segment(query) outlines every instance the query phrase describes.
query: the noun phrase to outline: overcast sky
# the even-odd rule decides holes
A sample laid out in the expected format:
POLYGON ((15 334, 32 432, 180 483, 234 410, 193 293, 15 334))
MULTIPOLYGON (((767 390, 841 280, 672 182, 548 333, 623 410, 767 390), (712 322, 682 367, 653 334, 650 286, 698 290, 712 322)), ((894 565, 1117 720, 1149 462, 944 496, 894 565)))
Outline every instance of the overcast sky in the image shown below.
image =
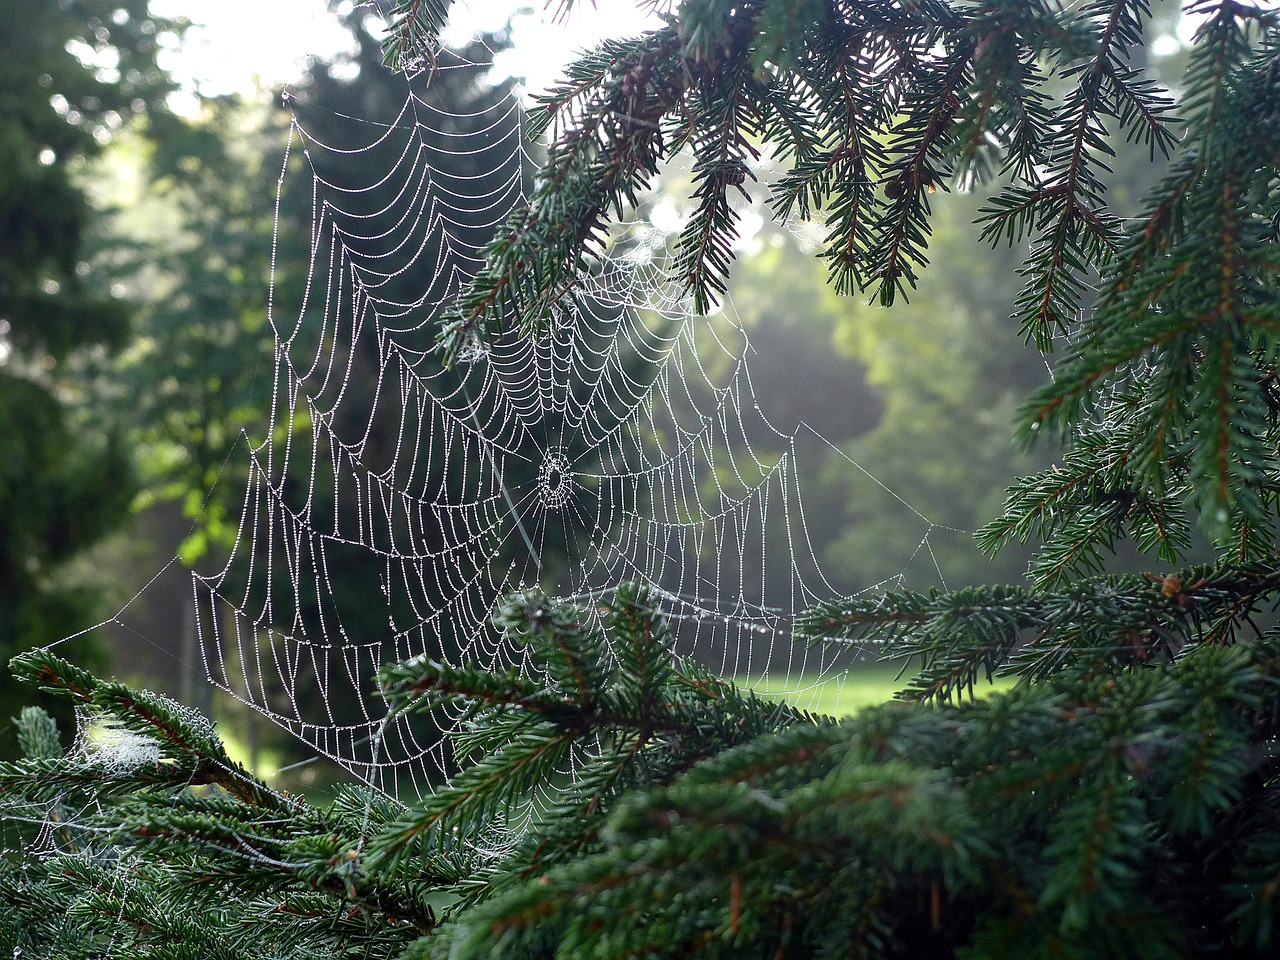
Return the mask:
MULTIPOLYGON (((184 16, 199 26, 191 31, 184 49, 167 64, 184 83, 200 83, 203 92, 214 94, 249 90, 257 79, 268 85, 286 83, 299 76, 309 56, 330 56, 345 44, 346 36, 329 12, 327 0, 152 0, 152 11, 158 15, 184 16)), ((597 0, 578 4, 568 23, 552 23, 541 0, 455 0, 452 18, 460 33, 500 27, 520 7, 533 10, 515 21, 512 72, 529 77, 529 86, 540 89, 553 81, 574 50, 591 44, 602 36, 630 34, 653 22, 637 10, 633 0, 597 0)))

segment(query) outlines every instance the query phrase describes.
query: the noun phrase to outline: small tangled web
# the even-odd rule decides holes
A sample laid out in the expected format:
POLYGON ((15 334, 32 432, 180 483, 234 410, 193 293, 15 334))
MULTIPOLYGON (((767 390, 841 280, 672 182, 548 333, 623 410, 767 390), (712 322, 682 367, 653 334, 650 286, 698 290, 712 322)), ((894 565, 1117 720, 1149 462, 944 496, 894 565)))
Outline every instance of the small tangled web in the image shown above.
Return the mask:
POLYGON ((210 679, 354 774, 394 796, 425 794, 448 764, 442 734, 454 717, 389 717, 372 684, 379 667, 418 656, 537 674, 540 666, 495 633, 489 618, 502 595, 533 586, 593 609, 593 600, 624 580, 646 584, 672 624, 678 650, 729 676, 814 676, 832 668, 831 655, 792 644, 788 627, 797 611, 834 593, 813 559, 795 463, 796 438, 774 429, 761 412, 745 362, 746 336, 727 316, 695 319, 664 278, 662 242, 640 222, 620 226, 574 296, 563 298, 547 322, 527 333, 515 323, 469 343, 454 368, 443 367, 435 344, 443 311, 477 272, 496 228, 527 194, 537 164, 514 92, 488 81, 484 63, 441 52, 435 70, 404 78, 397 111, 353 118, 298 99, 281 184, 310 180, 305 277, 289 270, 289 196, 282 185, 271 321, 276 339, 273 417, 250 441, 241 531, 225 568, 195 578, 198 637, 210 679))

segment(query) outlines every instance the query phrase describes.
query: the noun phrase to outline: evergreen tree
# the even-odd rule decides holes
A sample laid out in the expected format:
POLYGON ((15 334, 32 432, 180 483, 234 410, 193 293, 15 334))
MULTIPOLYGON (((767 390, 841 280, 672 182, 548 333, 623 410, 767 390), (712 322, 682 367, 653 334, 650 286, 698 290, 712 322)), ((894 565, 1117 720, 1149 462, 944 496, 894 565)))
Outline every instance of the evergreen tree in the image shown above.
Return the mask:
MULTIPOLYGON (((643 957, 1154 957, 1275 955, 1279 881, 1280 633, 1258 615, 1280 600, 1274 529, 1277 508, 1276 333, 1280 326, 1280 20, 1274 11, 1230 1, 1189 3, 1202 22, 1179 100, 1155 88, 1135 64, 1149 13, 1141 0, 1097 0, 1069 10, 1032 2, 686 0, 665 28, 588 53, 544 102, 553 136, 543 177, 445 329, 446 351, 509 315, 533 325, 584 267, 615 203, 632 200, 672 150, 695 152, 698 206, 672 268, 700 306, 710 306, 729 269, 734 213, 725 196, 745 186, 760 143, 787 151, 795 166, 774 190, 775 209, 829 217, 828 262, 837 288, 874 287, 887 305, 910 291, 927 251, 931 193, 959 177, 1007 176, 983 217, 990 238, 1031 240, 1019 313, 1026 338, 1059 353, 1053 382, 1030 396, 1021 414, 1024 443, 1055 434, 1066 448, 1056 467, 1015 484, 982 543, 1038 542, 1030 583, 833 602, 809 611, 797 627, 815 644, 880 638, 924 667, 896 702, 837 723, 762 701, 670 655, 664 626, 643 593, 623 585, 593 610, 513 596, 495 617, 510 643, 529 645, 546 675, 526 678, 417 659, 381 675, 381 690, 402 710, 466 710, 454 741, 463 769, 445 790, 412 807, 351 793, 325 813, 267 789, 230 764, 208 731, 176 705, 99 680, 43 651, 22 656, 17 670, 103 718, 93 739, 59 759, 39 715, 22 719, 29 760, 0 767, 7 810, 45 826, 42 855, 0 874, 0 889, 18 907, 0 919, 0 933, 55 958, 118 951, 156 956, 643 957), (1122 221, 1106 207, 1107 157, 1118 141, 1169 159, 1140 216, 1122 221), (1161 556, 1162 573, 1105 574, 1112 548, 1129 539, 1161 556), (1197 524, 1216 542, 1215 563, 1178 567, 1197 524), (965 696, 977 676, 1012 674, 1015 688, 974 703, 965 696)), ((389 55, 415 57, 439 30, 449 3, 403 0, 389 55)))
MULTIPOLYGON (((132 491, 130 455, 118 427, 93 415, 82 380, 70 369, 85 350, 114 350, 127 341, 130 313, 122 301, 88 285, 90 242, 100 220, 77 172, 135 114, 153 110, 164 121, 164 97, 173 87, 155 62, 161 37, 175 25, 149 15, 146 0, 68 0, 32 4, 3 0, 0 9, 0 183, 0 652, 7 654, 62 639, 91 621, 92 596, 58 579, 64 564, 126 519, 132 491)), ((31 695, 0 676, 0 701, 14 711, 31 695)), ((17 755, 11 729, 0 732, 0 757, 17 755)), ((81 657, 93 655, 92 645, 80 640, 81 657)))

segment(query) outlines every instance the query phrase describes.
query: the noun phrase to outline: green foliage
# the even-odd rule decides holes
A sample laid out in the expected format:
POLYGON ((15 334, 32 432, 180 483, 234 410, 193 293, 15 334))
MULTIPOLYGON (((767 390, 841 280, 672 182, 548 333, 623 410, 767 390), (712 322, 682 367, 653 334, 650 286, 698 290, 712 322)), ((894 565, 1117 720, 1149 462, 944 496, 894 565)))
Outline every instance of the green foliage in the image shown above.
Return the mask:
POLYGON ((825 507, 844 521, 831 526, 843 534, 827 549, 828 568, 856 573, 849 590, 875 585, 889 571, 903 571, 898 586, 1019 578, 1027 562, 1026 551, 1015 547, 996 554, 986 564, 967 531, 981 527, 1000 506, 1000 493, 1015 477, 1045 463, 1044 451, 1022 452, 1009 442, 1009 421, 1027 390, 1045 380, 1045 361, 1033 351, 1008 350, 1009 312, 1015 307, 1017 255, 1010 251, 989 251, 974 242, 972 221, 983 201, 975 192, 956 192, 935 202, 930 247, 934 264, 923 273, 910 302, 887 308, 827 292, 837 317, 836 343, 866 366, 868 379, 882 399, 883 410, 873 429, 841 446, 851 459, 874 474, 874 478, 835 459, 824 473, 823 484, 833 502, 825 507))
POLYGON ((18 729, 18 741, 22 755, 31 760, 39 760, 54 759, 61 755, 62 750, 56 724, 50 716, 38 707, 24 707, 19 717, 15 718, 14 722, 18 729))
MULTIPOLYGON (((227 757, 208 720, 168 699, 99 680, 47 652, 33 651, 13 661, 18 674, 76 704, 86 721, 76 747, 65 756, 49 756, 42 730, 41 749, 14 764, 0 764, 0 788, 7 822, 28 824, 39 836, 41 855, 0 863, 0 893, 13 907, 0 918, 0 944, 40 957, 83 957, 109 950, 168 957, 390 957, 436 923, 425 893, 433 884, 418 870, 412 882, 365 875, 358 858, 363 836, 391 816, 385 800, 350 791, 342 793, 324 815, 301 800, 271 790, 227 757)), ((27 732, 48 726, 48 719, 24 715, 27 732)))
POLYGON ((1155 150, 1168 151, 1175 138, 1164 119, 1171 101, 1126 62, 1149 14, 1144 3, 1093 3, 1078 13, 1056 15, 1039 4, 1005 2, 959 7, 937 2, 806 5, 687 0, 668 25, 633 41, 607 44, 571 66, 567 81, 542 97, 542 125, 554 131, 549 161, 526 210, 519 212, 490 251, 489 266, 473 283, 444 334, 445 348, 455 353, 463 336, 503 317, 536 323, 556 296, 572 286, 592 245, 599 242, 610 215, 648 186, 662 161, 687 148, 694 156, 696 212, 685 229, 671 273, 704 312, 724 289, 737 217, 728 195, 743 192, 761 144, 791 163, 791 170, 769 189, 776 215, 826 213, 829 232, 823 254, 839 293, 874 286, 886 305, 915 285, 930 233, 930 196, 953 178, 1001 167, 1011 176, 992 235, 1035 233, 1022 312, 1024 327, 1045 345, 1075 314, 1087 270, 1109 257, 1114 229, 1103 206, 1099 155, 1109 153, 1104 120, 1155 150), (1066 81, 1056 102, 1049 94, 1049 78, 1066 81))
MULTIPOLYGON (((3 0, 0 19, 5 25, 0 44, 0 115, 0 598, 0 652, 4 659, 18 650, 59 640, 92 623, 93 594, 60 580, 65 565, 125 520, 135 480, 122 426, 107 415, 72 369, 85 352, 117 350, 127 339, 130 313, 125 304, 88 282, 91 241, 101 221, 79 176, 80 168, 136 113, 164 114, 163 101, 172 84, 155 63, 161 35, 178 26, 149 15, 145 0, 72 0, 31 4, 3 0)), ((29 697, 6 676, 0 677, 0 701, 16 711, 29 697)), ((0 731, 0 758, 15 755, 11 729, 0 731)), ((99 657, 89 637, 74 643, 80 659, 99 657)))
POLYGON ((1203 642, 1233 643, 1246 633, 1260 633, 1250 617, 1264 611, 1280 581, 1270 565, 1223 565, 1217 568, 1195 568, 1159 577, 1132 575, 1080 579, 1056 590, 1012 586, 972 587, 947 592, 887 593, 870 599, 826 602, 809 609, 796 625, 804 637, 836 643, 856 643, 864 638, 883 642, 887 656, 918 658, 923 669, 898 696, 918 700, 950 700, 972 695, 975 682, 1003 675, 1039 681, 1080 673, 1115 672, 1151 662, 1172 661, 1192 645, 1203 642), (1081 629, 1081 623, 1104 624, 1105 628, 1081 629))
MULTIPOLYGON (((1029 585, 888 594, 821 604, 796 624, 807 643, 878 642, 923 664, 901 699, 836 723, 762 700, 671 656, 666 628, 643 593, 623 586, 588 609, 529 594, 508 599, 496 622, 531 671, 500 674, 422 659, 391 667, 378 679, 395 708, 459 717, 452 739, 459 772, 438 794, 406 808, 379 796, 344 794, 326 814, 269 790, 229 762, 206 725, 167 701, 100 680, 44 651, 19 658, 18 672, 79 704, 88 718, 75 751, 49 756, 47 723, 23 718, 30 759, 0 767, 0 801, 10 822, 44 825, 43 841, 0 873, 0 891, 19 905, 0 920, 0 935, 54 958, 120 950, 157 956, 644 957, 1272 957, 1280 886, 1280 633, 1268 623, 1280 595, 1275 549, 1277 244, 1277 14, 1230 2, 1189 4, 1204 20, 1179 103, 1184 125, 1175 139, 1171 97, 1153 88, 1136 56, 1151 13, 1140 0, 1098 0, 1068 10, 1038 3, 684 1, 663 29, 586 54, 544 104, 554 131, 547 168, 530 204, 491 245, 489 264, 445 326, 446 349, 504 317, 531 324, 574 284, 615 207, 633 201, 674 149, 693 152, 695 213, 673 259, 676 277, 705 308, 725 282, 736 215, 727 195, 744 187, 762 143, 792 158, 773 195, 778 210, 828 215, 827 259, 837 288, 870 285, 888 302, 913 285, 930 235, 930 190, 999 169, 1009 179, 985 216, 991 239, 1029 239, 1020 322, 1044 349, 1066 344, 1053 381, 1026 404, 1025 436, 1055 433, 1068 447, 1060 464, 1016 484, 982 538, 988 548, 1043 538, 1029 585), (1107 159, 1123 138, 1169 163, 1139 216, 1123 220, 1106 207, 1107 159), (1198 517, 1218 538, 1215 563, 1116 577, 1098 572, 1127 537, 1180 565, 1198 517), (978 677, 1012 675, 1010 691, 966 701, 978 677)), ((415 39, 437 32, 447 6, 399 0, 391 57, 413 57, 415 39)))
MULTIPOLYGON (((1269 955, 1277 905, 1266 893, 1276 874, 1274 758, 1267 746, 1280 731, 1280 638, 1274 632, 1235 641, 1208 631, 1175 656, 1119 658, 1093 652, 1035 682, 964 705, 888 704, 837 724, 759 699, 670 656, 663 624, 634 588, 622 588, 604 604, 605 633, 590 625, 589 611, 526 595, 509 600, 496 622, 547 669, 539 679, 417 661, 387 669, 380 682, 399 709, 462 708, 454 745, 464 769, 447 788, 412 808, 361 792, 343 792, 326 812, 268 789, 226 758, 206 722, 170 701, 96 679, 46 652, 26 654, 17 671, 72 698, 97 720, 98 747, 82 743, 65 758, 40 752, 0 769, 6 819, 44 824, 52 847, 0 871, 0 887, 20 906, 0 932, 44 957, 82 956, 109 937, 122 949, 178 956, 451 956, 455 957, 660 956, 947 956, 966 943, 965 956, 1189 956, 1229 947, 1238 955, 1269 955), (68 815, 87 794, 92 812, 68 815)), ((24 721, 28 742, 47 741, 48 720, 27 715, 24 721)), ((1228 606, 1222 584, 1199 589, 1228 606)))
POLYGON ((112 938, 118 949, 178 956, 391 956, 437 925, 432 899, 458 905, 487 899, 599 846, 599 831, 624 788, 639 783, 662 786, 729 744, 744 743, 810 717, 736 688, 670 655, 665 627, 634 589, 622 588, 607 604, 606 633, 581 609, 553 605, 541 596, 514 597, 497 616, 498 626, 548 668, 541 682, 423 661, 391 667, 381 679, 385 693, 404 710, 462 706, 469 720, 454 735, 459 759, 476 758, 448 788, 410 810, 368 791, 343 791, 326 812, 272 790, 229 759, 206 719, 166 698, 101 680, 44 650, 23 654, 12 664, 19 675, 76 704, 84 720, 78 746, 65 756, 50 747, 50 720, 31 711, 21 718, 27 759, 0 767, 0 802, 6 821, 44 827, 41 855, 0 866, 0 891, 20 907, 0 925, 0 942, 46 957, 83 956, 112 938), (515 831, 527 804, 538 830, 515 831), (554 777, 566 785, 550 799, 548 783, 554 777))
POLYGON ((373 843, 375 862, 400 863, 452 834, 466 836, 481 822, 490 837, 510 833, 513 850, 468 878, 467 902, 488 898, 494 891, 534 877, 595 843, 605 814, 625 787, 665 783, 730 743, 741 743, 794 722, 805 714, 730 685, 692 663, 673 660, 666 625, 651 609, 648 596, 636 588, 623 585, 605 605, 604 633, 590 610, 561 605, 535 594, 513 596, 496 614, 494 622, 516 648, 526 647, 530 661, 547 670, 544 678, 499 675, 422 660, 389 667, 379 680, 386 695, 402 709, 464 708, 464 722, 454 737, 457 758, 472 761, 446 787, 418 806, 373 843))
POLYGON ((434 51, 439 45, 439 36, 447 21, 452 0, 411 0, 406 3, 396 4, 387 25, 387 33, 384 46, 386 62, 406 65, 420 58, 429 59, 434 63, 434 51))
POLYGON ((1084 417, 1114 405, 1114 418, 1103 427, 1123 444, 1116 456, 1133 476, 1126 486, 1175 496, 1206 512, 1225 545, 1247 559, 1271 552, 1273 509, 1265 486, 1275 471, 1275 445, 1270 441, 1275 402, 1271 388, 1276 332, 1277 219, 1276 142, 1280 137, 1274 19, 1240 16, 1228 5, 1209 12, 1191 54, 1184 105, 1188 125, 1177 156, 1140 217, 1117 238, 1085 335, 1075 340, 1055 370, 1055 382, 1032 396, 1025 407, 1027 432, 1045 426, 1070 436, 1084 417))

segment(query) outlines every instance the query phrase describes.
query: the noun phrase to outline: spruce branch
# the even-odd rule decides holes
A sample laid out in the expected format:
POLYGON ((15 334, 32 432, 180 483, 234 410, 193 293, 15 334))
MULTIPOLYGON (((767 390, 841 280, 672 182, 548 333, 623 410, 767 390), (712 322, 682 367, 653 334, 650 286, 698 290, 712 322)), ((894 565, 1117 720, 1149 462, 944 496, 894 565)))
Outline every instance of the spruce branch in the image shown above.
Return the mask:
POLYGON ((480 899, 504 873, 528 877, 591 842, 613 799, 637 785, 666 782, 722 747, 780 728, 803 714, 739 691, 693 664, 673 661, 666 628, 645 589, 624 584, 592 610, 554 602, 536 591, 512 596, 495 613, 494 622, 511 644, 529 647, 530 658, 546 668, 544 684, 469 667, 456 668, 421 659, 389 668, 382 674, 382 690, 404 709, 429 710, 446 704, 465 708, 466 722, 451 736, 463 768, 446 787, 389 823, 370 844, 377 867, 389 869, 425 852, 454 850, 470 842, 470 830, 479 822, 495 834, 526 817, 559 825, 553 845, 540 827, 533 830, 535 840, 516 845, 514 853, 482 868, 483 882, 469 884, 469 899, 480 899), (539 813, 541 785, 561 779, 571 758, 576 771, 560 799, 539 813))
POLYGON ((1250 615, 1280 581, 1273 565, 1256 564, 1249 566, 1198 567, 1159 576, 1104 576, 1088 578, 1053 589, 1004 586, 924 593, 900 592, 865 600, 837 601, 813 607, 797 624, 797 634, 813 642, 860 643, 869 640, 883 643, 886 657, 919 657, 921 671, 898 696, 907 699, 946 701, 959 698, 979 680, 1007 675, 1035 681, 1070 672, 1111 673, 1150 661, 1175 659, 1190 644, 1232 642, 1241 630, 1252 631, 1250 615))
POLYGON ((707 312, 722 289, 732 260, 735 213, 726 196, 751 178, 758 143, 793 162, 770 196, 775 215, 826 213, 830 229, 824 254, 840 292, 875 286, 886 303, 912 285, 926 257, 930 218, 929 193, 946 187, 957 166, 967 177, 999 167, 1017 175, 991 211, 990 237, 1034 235, 1021 309, 1026 333, 1044 348, 1073 322, 1090 273, 1100 271, 1115 253, 1118 226, 1105 204, 1106 121, 1154 154, 1174 149, 1170 98, 1128 62, 1129 51, 1141 42, 1149 10, 1141 0, 1096 1, 1069 15, 1034 4, 992 3, 961 11, 941 3, 842 5, 816 1, 782 9, 763 1, 740 5, 688 0, 666 26, 635 40, 602 46, 570 67, 565 81, 544 97, 538 128, 552 131, 547 163, 527 207, 517 212, 487 250, 487 264, 461 297, 440 334, 450 362, 468 339, 508 321, 537 326, 555 301, 571 292, 588 269, 588 253, 605 245, 607 224, 635 201, 662 165, 685 147, 694 154, 694 213, 677 242, 670 277, 690 292, 696 311, 707 312), (1060 104, 1048 100, 1042 63, 1050 63, 1071 86, 1060 104), (1000 163, 977 159, 994 151, 1000 163))
POLYGON ((676 241, 675 255, 670 275, 691 295, 697 313, 707 313, 725 291, 739 216, 729 200, 732 191, 750 201, 744 182, 756 179, 749 164, 760 157, 752 142, 763 127, 755 105, 764 100, 749 63, 743 60, 734 74, 719 73, 708 79, 716 88, 698 91, 702 99, 712 106, 698 114, 695 122, 673 133, 673 147, 688 143, 694 155, 693 192, 694 209, 676 241))
MULTIPOLYGON (((878 282, 881 305, 888 306, 917 283, 913 265, 927 263, 925 252, 928 242, 930 209, 928 195, 945 187, 952 174, 948 158, 955 152, 953 140, 956 114, 962 109, 962 96, 971 79, 971 61, 977 45, 970 42, 962 44, 937 71, 937 77, 923 83, 921 92, 907 101, 908 116, 892 131, 897 137, 885 175, 884 191, 888 201, 872 248, 878 251, 870 266, 870 274, 878 282)), ((832 263, 833 281, 838 292, 852 293, 851 275, 842 276, 841 270, 849 270, 853 264, 832 263)))
POLYGON ((1130 459, 1150 441, 1120 430, 1082 434, 1059 462, 1039 475, 1023 478, 1007 489, 1003 513, 977 532, 978 544, 990 555, 1011 543, 1038 540, 1043 544, 1028 571, 1036 584, 1052 588, 1081 575, 1102 573, 1117 544, 1127 538, 1141 550, 1167 563, 1176 562, 1191 546, 1191 523, 1183 504, 1189 491, 1185 486, 1160 493, 1148 483, 1130 459))
MULTIPOLYGON (((436 920, 423 890, 455 883, 459 868, 446 857, 438 858, 439 872, 423 869, 414 881, 368 873, 359 852, 362 832, 368 827, 368 807, 357 823, 349 809, 332 820, 303 800, 274 791, 232 762, 208 721, 162 697, 99 679, 42 649, 18 656, 12 663, 18 674, 88 708, 87 716, 102 716, 119 726, 115 734, 142 738, 142 748, 125 744, 136 756, 117 757, 110 747, 77 751, 64 757, 38 757, 0 766, 6 812, 36 821, 52 817, 64 835, 58 854, 46 864, 51 872, 74 862, 109 863, 117 878, 95 893, 94 925, 106 918, 133 918, 138 941, 206 942, 223 921, 197 924, 184 934, 153 922, 157 900, 147 892, 153 884, 191 887, 200 898, 253 895, 289 896, 316 893, 329 897, 330 915, 337 904, 362 916, 368 943, 385 939, 400 943, 431 930, 436 920), (210 795, 192 793, 192 787, 218 788, 210 795), (74 819, 63 814, 75 804, 80 810, 74 819), (72 799, 92 795, 92 805, 72 799), (367 923, 370 912, 384 919, 367 923)), ((262 920, 239 917, 233 921, 251 927, 262 920)), ((88 873, 76 882, 89 883, 88 873)))
MULTIPOLYGON (((1127 51, 1141 41, 1143 22, 1150 14, 1145 3, 1128 0, 1098 0, 1083 7, 1080 15, 1098 25, 1094 51, 1089 60, 1068 65, 1062 76, 1076 85, 1055 113, 1044 155, 1049 162, 1042 184, 1037 184, 1035 211, 1036 233, 1026 271, 1030 281, 1017 303, 1024 336, 1042 350, 1049 351, 1054 339, 1074 325, 1087 273, 1100 270, 1114 252, 1118 221, 1107 212, 1103 198, 1105 186, 1096 171, 1097 157, 1114 155, 1106 139, 1104 117, 1115 117, 1126 134, 1156 149, 1169 150, 1175 142, 1166 127, 1171 102, 1126 65, 1127 51)), ((988 216, 1007 217, 1010 211, 997 209, 988 216)))
POLYGON ((393 0, 387 19, 383 51, 384 64, 396 70, 413 70, 423 63, 435 64, 441 33, 446 25, 453 0, 393 0))
MULTIPOLYGON (((1023 438, 1029 442, 1035 428, 1048 425, 1064 436, 1074 433, 1079 419, 1097 409, 1108 414, 1106 394, 1118 387, 1147 399, 1120 409, 1110 432, 1129 438, 1121 456, 1134 467, 1134 485, 1156 490, 1184 490, 1186 504, 1208 517, 1222 536, 1231 521, 1237 530, 1270 526, 1259 487, 1276 469, 1266 389, 1275 344, 1280 286, 1267 264, 1275 257, 1261 220, 1253 214, 1257 199, 1268 195, 1276 172, 1267 150, 1258 151, 1246 130, 1275 121, 1262 91, 1269 90, 1269 58, 1251 60, 1230 17, 1209 31, 1217 52, 1202 52, 1188 74, 1188 83, 1208 84, 1191 115, 1188 151, 1154 193, 1146 214, 1130 231, 1101 289, 1095 316, 1055 371, 1055 381, 1032 396, 1026 405, 1023 438), (1227 77, 1221 62, 1230 55, 1244 58, 1227 77)), ((1254 536, 1235 540, 1235 549, 1246 557, 1256 557, 1254 536)))
POLYGON ((135 691, 121 683, 101 680, 44 649, 37 649, 17 655, 10 662, 10 667, 20 678, 38 684, 46 691, 66 698, 113 718, 133 734, 152 739, 162 754, 181 765, 183 782, 193 785, 216 785, 244 802, 284 812, 290 812, 296 804, 269 788, 227 755, 210 722, 196 713, 168 699, 146 691, 135 691))
POLYGON ((528 883, 507 887, 447 925, 440 948, 460 957, 526 958, 557 947, 592 954, 602 945, 657 956, 772 956, 778 949, 813 956, 858 930, 854 947, 870 955, 937 950, 973 936, 975 945, 1025 937, 1027 952, 1062 945, 1139 943, 1129 926, 1135 914, 1161 931, 1146 939, 1168 955, 1185 952, 1202 936, 1183 912, 1198 914, 1193 879, 1208 853, 1199 824, 1226 819, 1240 826, 1249 850, 1256 834, 1244 825, 1267 807, 1245 802, 1242 784, 1271 761, 1256 746, 1270 734, 1252 723, 1275 703, 1276 647, 1274 637, 1252 646, 1200 646, 1174 665, 1029 687, 957 708, 888 705, 836 726, 799 726, 730 749, 662 787, 635 793, 614 808, 595 848, 528 883), (769 754, 790 758, 805 739, 822 761, 793 780, 736 775, 769 754), (1182 851, 1160 848, 1164 828, 1187 839, 1182 851), (1190 765, 1204 774, 1181 792, 1172 789, 1190 765), (827 899, 848 926, 806 906, 827 899))
POLYGON ((606 46, 576 70, 574 86, 555 91, 546 99, 547 123, 564 116, 526 207, 515 212, 486 248, 486 264, 443 318, 441 337, 446 362, 454 362, 467 341, 511 320, 522 326, 534 325, 559 298, 571 292, 591 250, 603 248, 608 210, 633 203, 655 173, 662 148, 661 119, 683 99, 688 77, 678 56, 679 36, 673 26, 649 33, 625 46, 606 46), (608 71, 601 69, 602 58, 609 60, 608 71))
POLYGON ((29 706, 23 708, 18 717, 12 720, 17 729, 19 749, 24 757, 33 761, 58 759, 63 754, 55 721, 42 708, 29 706))

